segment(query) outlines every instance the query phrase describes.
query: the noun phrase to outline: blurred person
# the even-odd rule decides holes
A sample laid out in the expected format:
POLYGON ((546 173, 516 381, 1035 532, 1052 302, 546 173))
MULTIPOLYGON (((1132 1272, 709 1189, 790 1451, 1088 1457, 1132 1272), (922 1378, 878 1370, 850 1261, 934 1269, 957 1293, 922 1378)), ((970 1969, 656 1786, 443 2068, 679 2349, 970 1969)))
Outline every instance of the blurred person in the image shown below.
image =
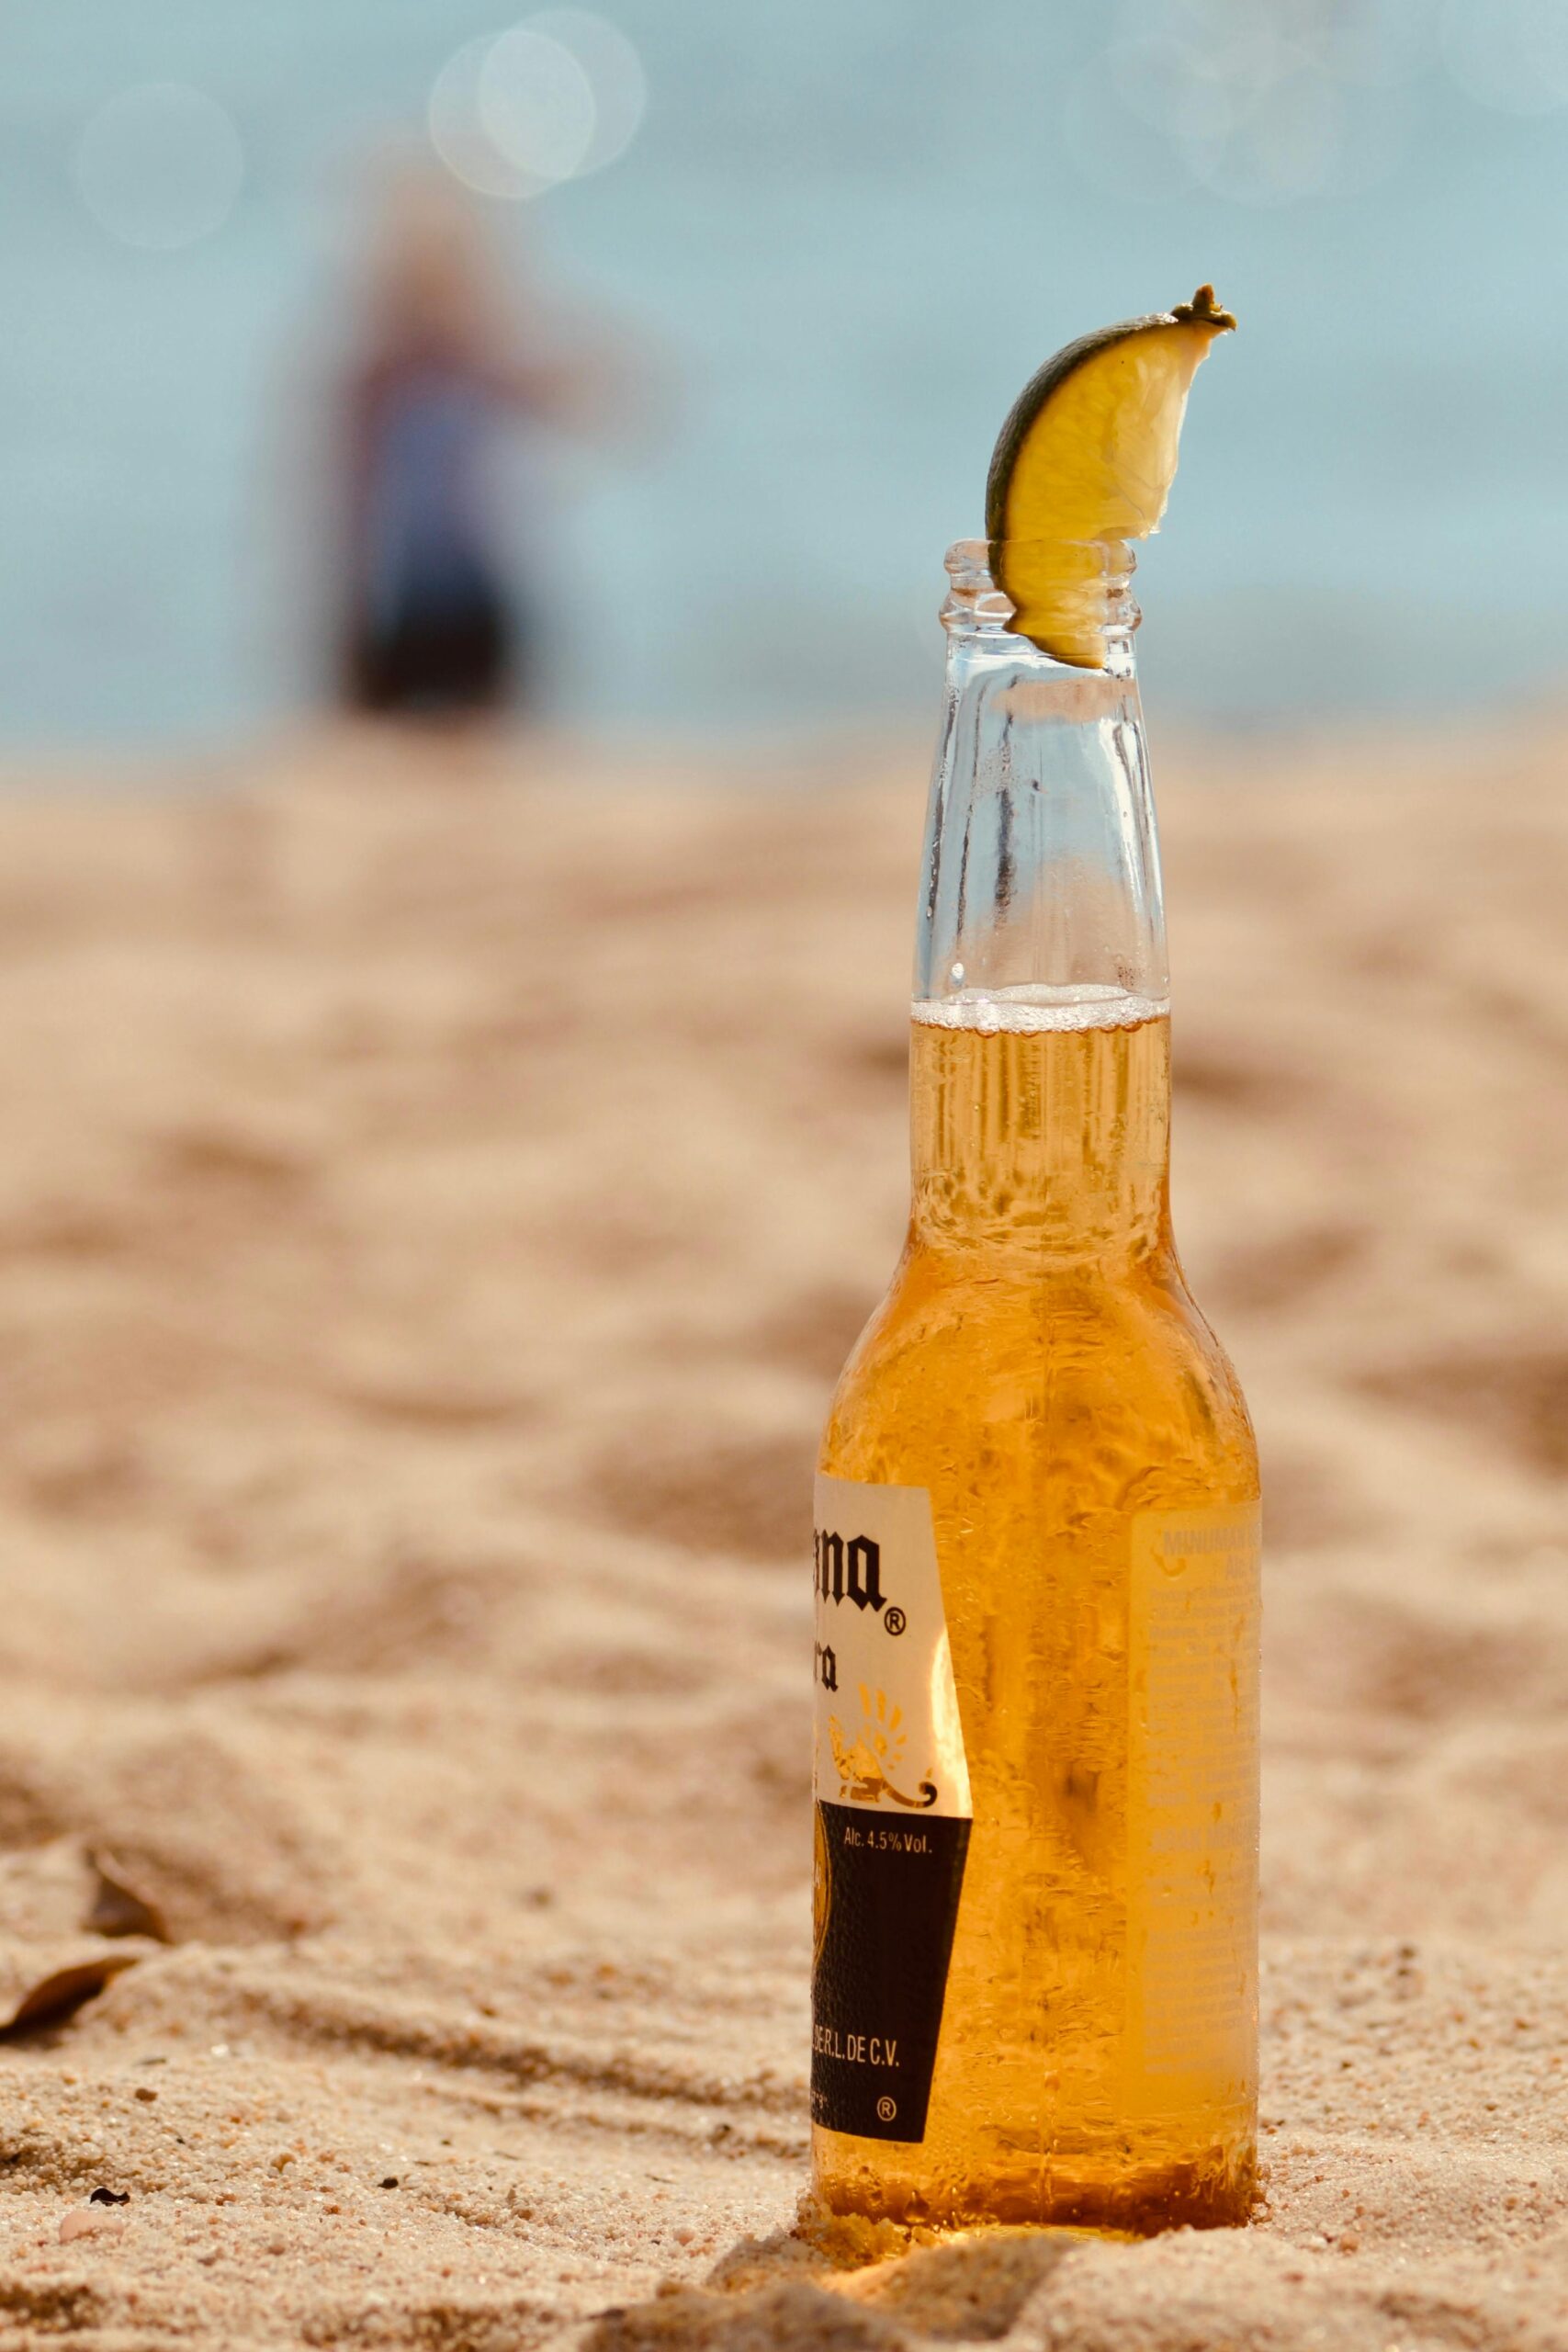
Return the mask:
POLYGON ((472 719, 536 699, 539 640, 530 591, 511 575, 502 465, 508 440, 526 442, 534 427, 592 424, 602 412, 612 374, 604 351, 545 321, 543 307, 523 285, 502 283, 474 211, 457 189, 434 173, 408 173, 384 200, 359 332, 334 396, 341 545, 338 565, 339 698, 352 711, 406 718, 472 719))

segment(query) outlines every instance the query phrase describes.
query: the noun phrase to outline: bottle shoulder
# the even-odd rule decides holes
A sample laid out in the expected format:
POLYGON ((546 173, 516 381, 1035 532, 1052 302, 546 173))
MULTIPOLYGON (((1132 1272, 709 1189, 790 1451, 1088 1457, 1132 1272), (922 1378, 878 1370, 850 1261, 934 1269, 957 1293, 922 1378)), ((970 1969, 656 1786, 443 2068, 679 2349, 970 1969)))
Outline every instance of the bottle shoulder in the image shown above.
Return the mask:
POLYGON ((820 1466, 840 1475, 924 1483, 908 1466, 933 1447, 946 1458, 967 1442, 1002 1452, 1061 1454, 1076 1447, 1111 1447, 1128 1462, 1182 1463, 1200 1476, 1213 1473, 1239 1500, 1257 1493, 1256 1443, 1240 1385, 1227 1355, 1191 1296, 1173 1248, 1111 1268, 1081 1261, 1019 1272, 978 1261, 968 1268, 911 1246, 847 1363, 829 1408, 820 1466), (855 1467, 899 1460, 906 1469, 855 1467))

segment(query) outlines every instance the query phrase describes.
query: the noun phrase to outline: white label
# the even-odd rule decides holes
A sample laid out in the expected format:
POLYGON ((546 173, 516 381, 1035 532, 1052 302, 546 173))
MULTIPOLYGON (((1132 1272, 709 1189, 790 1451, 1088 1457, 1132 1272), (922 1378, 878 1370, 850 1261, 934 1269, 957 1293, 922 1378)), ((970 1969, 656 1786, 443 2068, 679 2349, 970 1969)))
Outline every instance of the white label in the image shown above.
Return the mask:
POLYGON ((893 1815, 928 1815, 969 1819, 972 1806, 928 1492, 923 1488, 856 1482, 818 1475, 815 1508, 815 1795, 821 1802, 874 1809, 893 1815))
POLYGON ((1175 2076, 1228 2097, 1254 2078, 1256 2064, 1259 1511, 1255 1503, 1138 1514, 1133 1523, 1129 1663, 1131 1741, 1129 1760, 1130 1970, 1132 2050, 1151 2096, 1165 2097, 1175 2076))

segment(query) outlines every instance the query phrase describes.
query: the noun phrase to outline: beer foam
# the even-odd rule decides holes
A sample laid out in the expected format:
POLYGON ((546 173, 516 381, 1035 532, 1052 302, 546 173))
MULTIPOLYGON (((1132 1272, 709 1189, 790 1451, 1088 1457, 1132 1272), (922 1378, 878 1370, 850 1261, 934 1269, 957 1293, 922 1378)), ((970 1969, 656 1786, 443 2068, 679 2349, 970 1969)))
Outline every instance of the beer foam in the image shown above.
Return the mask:
POLYGON ((911 1009, 914 1021, 922 1025, 989 1034, 1029 1034, 1130 1028, 1169 1015, 1169 998, 1156 999, 1110 989, 1039 987, 993 993, 967 989, 941 1000, 915 1000, 911 1009))

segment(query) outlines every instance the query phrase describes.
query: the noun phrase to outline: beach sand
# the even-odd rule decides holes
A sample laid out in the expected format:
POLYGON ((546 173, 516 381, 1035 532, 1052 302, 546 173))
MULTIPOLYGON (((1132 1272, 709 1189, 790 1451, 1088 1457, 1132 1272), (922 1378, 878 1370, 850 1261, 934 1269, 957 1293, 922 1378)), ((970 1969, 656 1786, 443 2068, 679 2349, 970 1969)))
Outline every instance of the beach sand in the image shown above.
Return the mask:
POLYGON ((0 2038, 0 2340, 5 2346, 524 2347, 1049 2346, 1058 2352, 1560 2347, 1568 2341, 1568 823, 1560 731, 1174 749, 1160 774, 1178 1008, 1177 1220, 1193 1286, 1239 1364, 1262 1440, 1268 1511, 1263 2208, 1255 2228, 1132 2244, 987 2236, 837 2269, 790 2233, 806 2172, 809 1471, 830 1382, 897 1254, 905 1199, 905 993, 924 778, 921 747, 726 775, 534 747, 481 756, 371 742, 285 745, 166 788, 6 799, 0 823, 0 2020, 56 1971, 89 1966, 104 1988, 65 2019, 0 2038))

